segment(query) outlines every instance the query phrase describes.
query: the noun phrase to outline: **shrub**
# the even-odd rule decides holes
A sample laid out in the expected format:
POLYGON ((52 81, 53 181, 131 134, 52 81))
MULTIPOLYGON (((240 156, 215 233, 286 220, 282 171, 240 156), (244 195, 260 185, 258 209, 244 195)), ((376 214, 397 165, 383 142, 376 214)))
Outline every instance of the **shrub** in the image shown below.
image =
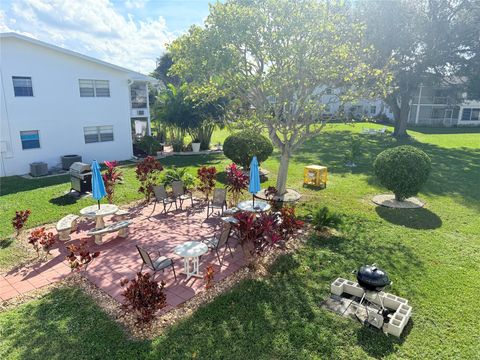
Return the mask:
POLYGON ((117 167, 118 165, 116 161, 106 161, 104 162, 107 167, 107 169, 102 175, 105 186, 108 201, 111 205, 113 203, 115 188, 117 183, 123 180, 123 174, 119 171, 117 167))
POLYGON ((31 213, 31 211, 27 209, 28 210, 20 210, 15 212, 15 216, 12 219, 12 225, 16 231, 16 235, 18 236, 25 225, 31 213))
POLYGON ((100 254, 100 252, 95 252, 91 253, 89 248, 87 239, 81 239, 79 245, 71 244, 67 245, 68 254, 65 259, 69 262, 70 267, 72 271, 79 271, 83 268, 86 272, 88 265, 92 263, 100 254))
POLYGON ((217 172, 215 166, 207 167, 203 166, 197 170, 197 176, 200 183, 198 190, 204 193, 207 201, 211 193, 215 187, 216 182, 216 178, 217 172))
POLYGON ((138 143, 137 141, 137 146, 144 151, 149 155, 151 155, 155 156, 157 152, 157 151, 161 151, 163 147, 157 139, 151 136, 147 135, 142 138, 138 143))
POLYGON ((356 162, 361 153, 361 139, 356 136, 352 136, 350 140, 350 147, 345 155, 345 161, 347 166, 352 166, 352 167, 356 166, 355 162, 356 162))
POLYGON ((326 206, 321 208, 317 208, 314 212, 312 218, 312 223, 315 229, 320 230, 325 227, 338 228, 338 226, 342 224, 342 220, 341 216, 335 213, 330 211, 326 206))
POLYGON ((136 279, 130 280, 121 280, 121 286, 126 288, 123 293, 125 300, 124 304, 122 306, 126 312, 133 312, 135 315, 138 323, 149 323, 154 319, 155 312, 163 308, 167 305, 166 300, 166 296, 164 290, 165 283, 163 281, 159 286, 158 282, 154 281, 149 273, 142 274, 140 271, 137 275, 136 279))
POLYGON ((151 156, 148 156, 142 161, 137 164, 136 172, 136 176, 140 183, 139 191, 145 195, 145 199, 147 203, 151 200, 150 199, 154 193, 153 188, 158 182, 159 173, 164 169, 158 160, 151 156))
POLYGON ((189 189, 193 187, 195 183, 194 177, 189 173, 187 168, 181 168, 171 167, 173 168, 166 169, 162 176, 161 183, 165 187, 170 185, 174 181, 182 181, 186 189, 189 189))
POLYGON ((214 287, 214 276, 215 272, 213 264, 208 264, 210 265, 207 265, 204 277, 205 282, 205 286, 206 290, 208 290, 214 287))
POLYGON ((420 190, 422 186, 427 180, 431 170, 431 161, 428 155, 421 150, 409 145, 405 145, 388 149, 380 153, 374 161, 374 166, 375 174, 378 178, 383 186, 395 193, 396 200, 402 201, 409 197, 416 195, 420 190))
POLYGON ((282 207, 280 210, 280 217, 281 221, 279 225, 279 231, 282 236, 284 240, 288 240, 292 235, 294 235, 297 230, 301 229, 304 225, 303 221, 299 220, 296 216, 294 207, 282 207))
POLYGON ((255 255, 259 255, 267 249, 282 239, 282 238, 276 217, 272 214, 263 213, 257 217, 257 214, 250 212, 242 211, 235 214, 234 216, 238 221, 233 226, 237 229, 238 238, 246 259, 252 261, 255 255))
POLYGON ((235 163, 231 163, 233 164, 228 165, 226 169, 226 174, 227 176, 226 183, 227 181, 226 188, 232 195, 232 204, 238 204, 240 195, 248 188, 249 180, 249 176, 243 173, 235 163))
POLYGON ((44 227, 36 229, 32 230, 30 234, 28 239, 28 243, 32 244, 36 252, 38 257, 40 257, 40 250, 44 251, 45 257, 50 253, 51 247, 55 244, 55 235, 51 232, 46 232, 44 227))
POLYGON ((184 146, 184 142, 183 139, 173 139, 171 142, 172 147, 174 152, 180 152, 182 151, 184 146))
POLYGON ((252 130, 245 130, 231 135, 226 138, 223 145, 224 155, 234 162, 240 165, 245 169, 248 169, 253 156, 256 156, 259 163, 261 163, 267 159, 273 152, 273 146, 270 140, 256 131, 252 130))

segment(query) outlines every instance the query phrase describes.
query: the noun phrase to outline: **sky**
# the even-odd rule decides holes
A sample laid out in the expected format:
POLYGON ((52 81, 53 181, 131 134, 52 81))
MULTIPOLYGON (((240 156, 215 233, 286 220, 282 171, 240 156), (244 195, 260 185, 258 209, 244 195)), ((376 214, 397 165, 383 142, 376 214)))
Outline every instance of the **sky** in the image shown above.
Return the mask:
POLYGON ((214 0, 0 0, 0 32, 16 32, 133 70, 148 74, 155 68, 156 59, 165 51, 165 45, 188 30, 192 24, 202 24, 209 12, 208 4, 214 0))

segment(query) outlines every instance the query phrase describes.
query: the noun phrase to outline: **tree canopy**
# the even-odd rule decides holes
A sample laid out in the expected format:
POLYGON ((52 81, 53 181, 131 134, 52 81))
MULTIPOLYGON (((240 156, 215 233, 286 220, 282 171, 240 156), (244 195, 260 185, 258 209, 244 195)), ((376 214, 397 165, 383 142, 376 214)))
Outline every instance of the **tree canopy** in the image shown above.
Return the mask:
POLYGON ((370 65, 373 49, 364 45, 364 26, 352 19, 349 8, 341 2, 320 2, 313 0, 290 1, 286 0, 232 0, 212 5, 204 27, 193 26, 187 34, 177 39, 167 48, 173 59, 171 72, 183 79, 189 79, 195 93, 205 97, 231 96, 242 104, 237 110, 254 112, 256 118, 265 126, 272 141, 280 149, 282 156, 280 169, 277 181, 277 188, 281 193, 285 191, 288 165, 291 154, 303 141, 319 132, 323 126, 320 121, 324 107, 320 100, 329 88, 339 89, 338 100, 343 103, 356 100, 361 97, 371 98, 385 94, 389 80, 388 74, 383 68, 370 65))
POLYGON ((473 0, 417 0, 377 1, 361 0, 356 3, 358 18, 366 20, 367 26, 367 40, 377 50, 373 65, 383 64, 393 58, 391 69, 394 77, 393 90, 385 99, 395 116, 395 128, 394 135, 401 136, 406 135, 406 129, 411 100, 420 85, 450 85, 451 96, 455 98, 459 93, 469 88, 470 95, 474 95, 478 90, 475 85, 479 78, 479 50, 480 32, 479 28, 480 16, 480 2, 473 0))

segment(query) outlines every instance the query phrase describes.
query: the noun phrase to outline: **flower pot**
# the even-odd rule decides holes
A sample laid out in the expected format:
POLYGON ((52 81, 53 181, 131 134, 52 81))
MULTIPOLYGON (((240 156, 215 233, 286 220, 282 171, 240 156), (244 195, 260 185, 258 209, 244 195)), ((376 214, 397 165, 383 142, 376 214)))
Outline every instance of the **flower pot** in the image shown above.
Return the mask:
POLYGON ((201 143, 192 142, 192 151, 196 153, 198 153, 200 151, 200 147, 201 143))

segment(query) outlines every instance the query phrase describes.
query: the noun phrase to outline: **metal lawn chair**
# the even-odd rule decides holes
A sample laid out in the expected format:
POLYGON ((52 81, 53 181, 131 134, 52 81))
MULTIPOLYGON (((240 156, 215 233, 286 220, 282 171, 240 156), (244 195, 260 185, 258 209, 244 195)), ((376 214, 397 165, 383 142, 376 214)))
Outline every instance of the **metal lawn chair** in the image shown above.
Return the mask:
POLYGON ((222 216, 225 208, 226 210, 227 208, 226 195, 227 197, 226 189, 216 188, 215 187, 213 194, 213 198, 212 200, 208 202, 207 209, 207 219, 216 209, 220 210, 222 216))
POLYGON ((152 209, 152 214, 154 213, 156 206, 157 203, 162 203, 163 205, 163 212, 167 214, 167 205, 169 206, 168 209, 169 211, 171 207, 174 203, 177 210, 177 204, 174 198, 168 196, 164 186, 162 185, 158 185, 160 186, 154 186, 153 189, 155 197, 155 201, 153 211, 152 209))
POLYGON ((186 191, 184 185, 183 181, 176 180, 178 181, 173 181, 171 185, 172 187, 173 193, 173 197, 175 200, 175 202, 178 198, 180 206, 180 209, 182 209, 183 203, 186 200, 190 199, 192 208, 193 206, 193 196, 191 192, 190 191, 186 191))
POLYGON ((142 265, 140 271, 141 272, 145 266, 154 272, 154 278, 158 271, 164 272, 165 268, 170 267, 172 268, 174 274, 175 280, 177 279, 176 274, 174 267, 174 263, 173 259, 165 257, 166 256, 161 256, 159 251, 148 251, 136 245, 136 247, 142 259, 142 265), (158 253, 158 257, 153 261, 150 254, 154 252, 158 253))
POLYGON ((222 265, 222 259, 224 258, 227 247, 230 253, 233 258, 232 250, 228 242, 231 234, 232 229, 232 225, 227 222, 223 223, 223 224, 219 235, 209 238, 202 240, 203 243, 207 245, 210 250, 215 251, 217 257, 219 261, 220 265, 222 265), (222 258, 220 258, 220 247, 225 246, 223 253, 222 258))

